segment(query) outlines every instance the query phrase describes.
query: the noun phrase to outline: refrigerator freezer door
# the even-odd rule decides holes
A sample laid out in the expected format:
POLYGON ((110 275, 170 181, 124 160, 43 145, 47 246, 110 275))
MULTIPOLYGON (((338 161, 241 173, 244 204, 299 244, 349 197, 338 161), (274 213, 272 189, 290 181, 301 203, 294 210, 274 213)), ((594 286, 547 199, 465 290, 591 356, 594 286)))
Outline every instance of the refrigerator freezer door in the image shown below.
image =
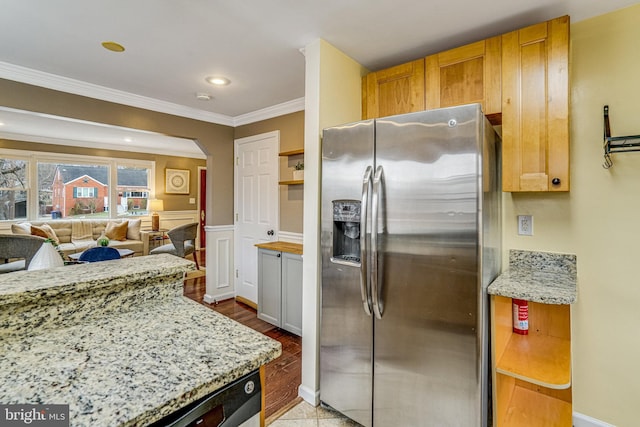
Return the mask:
MULTIPOLYGON (((363 305, 361 289, 361 267, 367 256, 362 257, 360 249, 368 239, 366 231, 370 227, 356 215, 369 211, 368 206, 362 208, 363 192, 369 185, 363 185, 368 167, 373 167, 374 143, 374 121, 368 121, 324 130, 322 145, 322 180, 321 241, 322 261, 320 359, 320 400, 366 427, 372 426, 372 365, 373 327, 371 315, 365 312, 368 303, 363 305)), ((369 292, 368 279, 365 284, 365 292, 369 292)))
POLYGON ((383 169, 378 197, 378 281, 377 285, 381 316, 374 324, 374 426, 398 426, 476 427, 485 425, 486 413, 482 403, 483 393, 489 388, 482 375, 486 347, 483 343, 484 320, 479 313, 484 299, 479 280, 479 195, 481 183, 479 168, 484 132, 482 128, 483 117, 478 105, 422 112, 376 120, 376 167, 383 169))

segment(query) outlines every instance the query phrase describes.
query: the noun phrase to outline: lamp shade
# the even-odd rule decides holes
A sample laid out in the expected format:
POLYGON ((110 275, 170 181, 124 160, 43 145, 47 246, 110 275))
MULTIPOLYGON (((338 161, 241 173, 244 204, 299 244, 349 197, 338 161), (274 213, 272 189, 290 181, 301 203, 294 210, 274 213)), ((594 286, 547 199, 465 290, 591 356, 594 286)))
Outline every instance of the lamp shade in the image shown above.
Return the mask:
POLYGON ((164 210, 163 201, 164 200, 158 199, 150 199, 148 203, 147 211, 155 212, 164 210))

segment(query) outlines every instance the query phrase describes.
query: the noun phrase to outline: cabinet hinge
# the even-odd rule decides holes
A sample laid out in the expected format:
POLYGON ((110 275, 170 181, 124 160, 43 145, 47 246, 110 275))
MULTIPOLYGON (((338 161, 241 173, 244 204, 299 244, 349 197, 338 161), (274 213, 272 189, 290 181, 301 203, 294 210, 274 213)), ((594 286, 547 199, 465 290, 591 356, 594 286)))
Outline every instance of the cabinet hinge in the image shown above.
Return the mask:
POLYGON ((236 166, 240 165, 239 164, 239 157, 236 157, 236 166))
POLYGON ((238 219, 238 213, 236 213, 235 216, 235 220, 237 223, 238 219))
POLYGON ((235 272, 236 278, 240 277, 239 276, 239 272, 237 268, 235 272))

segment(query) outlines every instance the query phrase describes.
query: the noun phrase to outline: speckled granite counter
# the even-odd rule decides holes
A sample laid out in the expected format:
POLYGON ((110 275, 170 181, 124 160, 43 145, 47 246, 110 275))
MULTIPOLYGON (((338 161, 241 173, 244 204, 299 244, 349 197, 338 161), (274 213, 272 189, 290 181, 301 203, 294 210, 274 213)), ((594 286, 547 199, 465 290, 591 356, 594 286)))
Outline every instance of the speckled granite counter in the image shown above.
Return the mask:
POLYGON ((37 328, 59 327, 87 320, 92 316, 131 310, 144 301, 181 296, 183 279, 185 271, 195 270, 194 263, 174 256, 163 254, 86 264, 66 266, 34 271, 22 271, 0 275, 0 337, 12 334, 18 334, 37 328))
POLYGON ((70 404, 71 426, 141 426, 149 424, 245 375, 279 356, 282 348, 279 343, 182 296, 182 278, 185 272, 193 268, 189 262, 166 254, 83 265, 61 267, 43 272, 27 272, 10 280, 4 277, 0 279, 0 316, 3 326, 12 331, 0 337, 0 403, 17 403, 70 404), (15 317, 28 324, 6 320, 15 317), (22 300, 31 309, 20 309, 22 300), (81 280, 89 270, 90 280, 81 280))
POLYGON ((515 250, 510 250, 509 257, 509 268, 499 276, 488 288, 488 293, 490 294, 548 304, 570 304, 575 302, 577 298, 576 256, 571 254, 564 254, 515 250))

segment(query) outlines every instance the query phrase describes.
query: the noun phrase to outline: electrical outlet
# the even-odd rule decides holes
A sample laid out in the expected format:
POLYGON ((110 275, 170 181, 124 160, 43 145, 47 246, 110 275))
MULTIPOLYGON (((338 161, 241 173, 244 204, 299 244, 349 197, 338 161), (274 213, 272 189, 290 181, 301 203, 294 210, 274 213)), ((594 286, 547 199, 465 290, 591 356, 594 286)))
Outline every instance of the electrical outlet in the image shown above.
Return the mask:
POLYGON ((194 204, 196 203, 196 199, 194 198, 189 198, 189 204, 194 204))
POLYGON ((520 235, 533 236, 533 215, 518 215, 518 234, 520 235))

